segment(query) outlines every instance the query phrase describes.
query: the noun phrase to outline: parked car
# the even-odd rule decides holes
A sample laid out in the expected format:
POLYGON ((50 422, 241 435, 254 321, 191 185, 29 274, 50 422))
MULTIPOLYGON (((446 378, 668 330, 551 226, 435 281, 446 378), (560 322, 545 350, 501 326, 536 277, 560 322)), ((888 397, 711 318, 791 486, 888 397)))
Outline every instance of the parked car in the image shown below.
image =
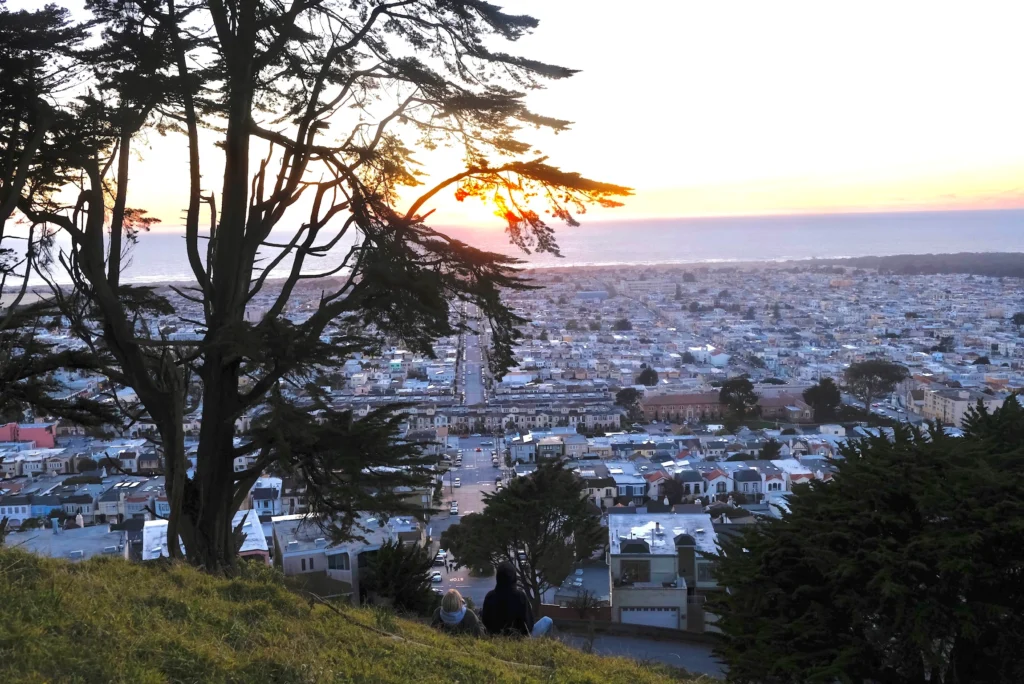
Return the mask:
POLYGON ((461 479, 457 477, 456 477, 454 481, 454 487, 461 487, 461 479))
POLYGON ((436 571, 431 574, 431 583, 439 583, 443 582, 443 579, 441 573, 436 571))
POLYGON ((499 491, 503 489, 503 484, 500 482, 498 482, 496 486, 496 489, 499 491))

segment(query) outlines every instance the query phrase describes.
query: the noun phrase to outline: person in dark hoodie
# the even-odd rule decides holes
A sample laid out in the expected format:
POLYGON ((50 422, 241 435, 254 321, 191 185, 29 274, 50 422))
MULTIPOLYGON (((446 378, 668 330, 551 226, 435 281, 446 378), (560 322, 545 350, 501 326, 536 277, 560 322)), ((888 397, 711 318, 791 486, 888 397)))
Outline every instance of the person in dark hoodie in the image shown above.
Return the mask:
POLYGON ((540 636, 549 632, 552 622, 547 616, 534 624, 532 607, 526 593, 516 587, 515 567, 507 561, 501 563, 496 570, 496 585, 485 597, 481 614, 481 619, 489 634, 509 636, 540 636))

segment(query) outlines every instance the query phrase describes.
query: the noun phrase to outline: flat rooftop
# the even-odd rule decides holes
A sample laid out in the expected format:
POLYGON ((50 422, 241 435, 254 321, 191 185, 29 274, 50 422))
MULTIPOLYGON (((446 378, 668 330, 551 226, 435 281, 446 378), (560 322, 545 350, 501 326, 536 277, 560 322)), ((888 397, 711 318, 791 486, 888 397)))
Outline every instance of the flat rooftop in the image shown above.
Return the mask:
POLYGON ((697 550, 712 555, 718 555, 717 536, 713 528, 711 516, 705 513, 696 514, 682 513, 634 513, 608 516, 608 524, 611 554, 618 554, 622 553, 620 544, 632 540, 641 540, 649 544, 651 555, 676 555, 676 537, 683 534, 691 536, 695 540, 697 550))

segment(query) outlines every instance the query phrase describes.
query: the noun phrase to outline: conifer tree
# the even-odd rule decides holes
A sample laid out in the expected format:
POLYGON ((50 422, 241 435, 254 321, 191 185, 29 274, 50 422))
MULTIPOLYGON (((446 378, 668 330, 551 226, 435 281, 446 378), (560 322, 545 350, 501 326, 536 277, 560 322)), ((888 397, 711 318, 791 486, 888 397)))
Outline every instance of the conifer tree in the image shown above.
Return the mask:
POLYGON ((981 405, 967 417, 964 438, 947 436, 938 424, 923 432, 899 425, 893 442, 882 436, 844 446, 834 480, 796 486, 788 501, 790 511, 777 520, 766 520, 723 544, 724 556, 717 563, 717 580, 726 589, 707 608, 718 615, 723 638, 717 650, 728 666, 731 682, 784 683, 861 681, 921 684, 928 682, 1024 682, 1024 546, 1024 410, 1014 398, 990 415, 981 405))
MULTIPOLYGON (((236 558, 230 520, 256 479, 268 466, 302 476, 316 517, 341 521, 338 534, 351 534, 352 502, 335 493, 358 479, 378 484, 377 508, 398 504, 386 491, 429 479, 407 446, 393 439, 397 425, 382 414, 356 421, 346 412, 324 412, 321 420, 300 420, 301 409, 322 409, 311 380, 356 353, 375 354, 389 339, 429 356, 433 341, 464 329, 453 307, 467 301, 490 320, 490 369, 499 376, 510 364, 520 319, 501 301, 502 290, 525 288, 514 258, 473 248, 431 227, 432 201, 441 193, 493 201, 514 246, 558 255, 552 220, 573 224, 588 205, 616 206, 628 189, 560 170, 520 137, 525 126, 564 131, 570 123, 534 113, 524 104, 525 92, 575 72, 501 50, 537 27, 536 20, 479 0, 290 0, 90 0, 90 26, 103 40, 59 53, 70 60, 81 87, 55 100, 64 124, 48 130, 30 165, 54 176, 51 182, 26 183, 13 194, 19 213, 48 236, 62 230, 72 246, 48 265, 45 242, 29 264, 50 284, 49 306, 56 307, 87 353, 74 359, 12 351, 10 357, 46 359, 46 367, 85 367, 135 391, 139 404, 119 407, 128 421, 145 418, 155 423, 166 464, 170 538, 181 537, 189 561, 215 571, 230 567, 236 558), (191 286, 174 288, 174 297, 122 282, 132 240, 153 221, 132 204, 131 168, 140 136, 152 133, 177 136, 188 151, 188 193, 181 200, 191 286), (416 154, 448 145, 463 159, 459 168, 426 184, 416 154), (199 340, 173 339, 150 323, 188 305, 198 312, 179 321, 199 332, 199 340), (185 457, 183 418, 196 410, 202 420, 194 474, 185 457), (294 294, 317 289, 313 307, 299 317, 285 311, 294 294), (260 412, 254 433, 236 444, 236 420, 260 412), (350 459, 347 440, 353 438, 368 462, 350 459), (75 181, 70 205, 62 200, 69 179, 75 181), (313 406, 296 404, 299 392, 313 396, 313 406), (233 463, 244 456, 252 466, 238 472, 233 463), (295 449, 295 424, 307 430, 295 449), (251 317, 255 298, 269 302, 251 317)), ((56 55, 42 54, 47 70, 57 68, 56 55)), ((31 386, 23 372, 10 385, 31 386)))

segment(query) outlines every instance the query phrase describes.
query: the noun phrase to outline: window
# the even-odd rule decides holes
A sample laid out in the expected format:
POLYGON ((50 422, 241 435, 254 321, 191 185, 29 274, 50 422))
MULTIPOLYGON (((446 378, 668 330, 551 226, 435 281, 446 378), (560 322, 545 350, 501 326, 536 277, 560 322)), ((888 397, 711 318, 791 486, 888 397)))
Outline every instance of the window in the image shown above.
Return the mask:
POLYGON ((306 559, 302 557, 301 562, 301 571, 304 572, 306 571, 306 559))
POLYGON ((311 557, 309 560, 309 569, 312 570, 314 569, 314 558, 311 557))
POLYGON ((620 563, 620 576, 623 582, 650 582, 650 561, 646 560, 622 560, 620 563))
POLYGON ((716 486, 716 491, 721 494, 726 493, 726 483, 722 482, 718 482, 716 486))
POLYGON ((697 582, 714 582, 715 580, 713 573, 714 564, 709 562, 697 563, 697 582))
POLYGON ((328 569, 341 570, 350 570, 349 557, 348 553, 341 553, 328 556, 327 559, 328 565, 328 569))

